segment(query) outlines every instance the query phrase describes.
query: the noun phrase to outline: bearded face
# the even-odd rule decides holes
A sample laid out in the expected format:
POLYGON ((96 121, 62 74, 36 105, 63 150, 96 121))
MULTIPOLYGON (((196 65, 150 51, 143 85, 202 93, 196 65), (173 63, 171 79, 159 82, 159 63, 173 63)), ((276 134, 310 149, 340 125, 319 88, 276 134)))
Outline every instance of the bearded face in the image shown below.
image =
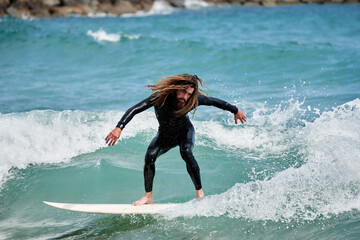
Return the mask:
POLYGON ((189 87, 185 89, 180 89, 176 91, 176 100, 178 109, 180 109, 184 107, 193 93, 194 92, 194 88, 193 87, 189 87))

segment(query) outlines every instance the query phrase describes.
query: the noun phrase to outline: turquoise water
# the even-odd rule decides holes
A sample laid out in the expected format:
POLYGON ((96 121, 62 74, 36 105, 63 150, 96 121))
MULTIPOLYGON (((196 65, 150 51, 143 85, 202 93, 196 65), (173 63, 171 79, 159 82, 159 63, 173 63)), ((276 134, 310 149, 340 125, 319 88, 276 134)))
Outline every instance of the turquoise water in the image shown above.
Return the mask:
POLYGON ((360 233, 360 5, 300 5, 280 7, 208 7, 193 9, 174 10, 169 14, 93 18, 79 17, 23 20, 6 17, 0 19, 0 239, 234 239, 359 239, 360 233), (59 210, 44 205, 41 201, 88 203, 130 203, 143 195, 142 165, 146 148, 156 132, 157 123, 152 109, 137 115, 124 130, 121 140, 114 147, 105 147, 104 138, 115 125, 126 109, 149 95, 149 90, 144 86, 166 75, 186 73, 196 74, 205 80, 210 95, 226 100, 242 109, 249 119, 245 125, 235 125, 231 114, 215 108, 201 106, 192 120, 196 131, 195 156, 200 165, 204 190, 207 197, 196 202, 193 186, 176 147, 157 160, 154 188, 155 202, 173 202, 186 204, 157 216, 115 216, 84 214, 59 210))

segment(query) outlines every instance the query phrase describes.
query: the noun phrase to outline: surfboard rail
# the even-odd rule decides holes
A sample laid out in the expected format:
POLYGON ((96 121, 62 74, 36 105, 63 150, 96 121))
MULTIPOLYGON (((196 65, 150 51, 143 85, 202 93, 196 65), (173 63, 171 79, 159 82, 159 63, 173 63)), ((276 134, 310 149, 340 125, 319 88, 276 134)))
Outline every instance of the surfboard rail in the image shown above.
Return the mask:
POLYGON ((65 210, 73 211, 78 212, 98 214, 154 214, 158 214, 166 209, 180 205, 176 203, 167 203, 149 204, 138 206, 134 206, 130 204, 86 204, 66 203, 62 203, 43 201, 43 203, 53 207, 65 210))

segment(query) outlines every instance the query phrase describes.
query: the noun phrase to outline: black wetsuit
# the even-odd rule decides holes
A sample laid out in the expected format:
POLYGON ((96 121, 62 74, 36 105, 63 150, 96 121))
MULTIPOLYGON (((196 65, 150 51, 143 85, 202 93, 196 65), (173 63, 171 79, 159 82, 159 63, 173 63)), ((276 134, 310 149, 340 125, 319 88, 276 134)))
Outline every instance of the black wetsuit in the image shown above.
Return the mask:
MULTIPOLYGON (((181 156, 186 163, 187 170, 197 191, 201 189, 200 169, 193 155, 192 151, 194 144, 194 137, 195 133, 194 128, 188 116, 176 117, 174 111, 176 111, 176 100, 174 96, 169 96, 163 107, 155 106, 155 111, 159 126, 157 134, 151 142, 147 150, 145 157, 144 173, 145 185, 145 192, 152 192, 153 179, 155 174, 155 162, 157 158, 175 146, 179 146, 181 156)), ((137 114, 153 106, 151 102, 151 95, 150 97, 140 102, 127 110, 116 126, 123 129, 130 120, 137 114)), ((219 99, 201 95, 198 97, 199 105, 205 105, 214 106, 231 112, 235 114, 238 112, 237 107, 219 99)))

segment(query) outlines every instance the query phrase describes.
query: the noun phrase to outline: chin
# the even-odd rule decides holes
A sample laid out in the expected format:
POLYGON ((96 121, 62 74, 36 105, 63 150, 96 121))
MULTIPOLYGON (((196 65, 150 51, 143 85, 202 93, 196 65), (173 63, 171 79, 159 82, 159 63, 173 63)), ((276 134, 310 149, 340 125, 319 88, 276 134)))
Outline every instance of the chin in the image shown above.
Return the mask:
POLYGON ((185 102, 181 102, 179 101, 177 105, 178 105, 178 108, 182 108, 187 104, 185 102))

